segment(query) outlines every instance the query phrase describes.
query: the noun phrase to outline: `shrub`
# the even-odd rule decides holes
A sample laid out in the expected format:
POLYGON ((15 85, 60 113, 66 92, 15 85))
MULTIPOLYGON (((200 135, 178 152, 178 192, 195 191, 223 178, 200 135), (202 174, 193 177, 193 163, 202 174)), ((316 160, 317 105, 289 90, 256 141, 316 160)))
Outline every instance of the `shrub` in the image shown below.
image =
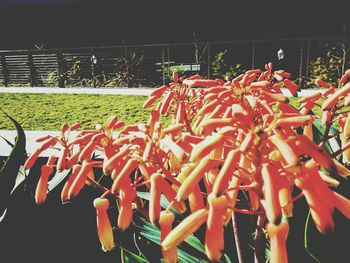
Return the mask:
MULTIPOLYGON (((304 198, 310 210, 309 214, 317 230, 324 235, 335 230, 333 214, 336 209, 350 220, 350 200, 335 190, 342 178, 350 176, 350 172, 346 167, 350 161, 350 115, 341 109, 350 102, 350 70, 346 71, 338 83, 342 87, 336 91, 328 83, 316 79, 316 84, 325 89, 323 93, 316 93, 300 99, 300 109, 293 108, 279 89, 284 85, 295 97, 299 88, 295 83, 289 80, 290 74, 281 70, 274 71, 271 62, 265 66, 265 71, 258 69, 250 70, 231 81, 201 79, 198 75, 179 79, 175 71, 172 83, 155 88, 143 106, 151 110, 148 123, 127 126, 115 116, 111 116, 104 125, 98 125, 95 130, 81 130, 76 138, 71 138, 71 132, 80 128, 78 124, 62 124, 60 137, 47 136, 36 139, 43 144, 25 161, 24 168, 30 170, 42 152, 49 148, 56 149, 57 153, 41 166, 41 175, 36 190, 35 199, 39 206, 45 202, 50 176, 57 172, 71 171, 61 193, 62 202, 75 199, 83 188, 93 186, 101 191, 101 196, 93 200, 97 218, 97 233, 104 251, 113 250, 119 243, 115 238, 114 231, 124 231, 129 228, 139 229, 145 238, 161 245, 164 262, 176 262, 178 258, 186 262, 197 262, 198 258, 191 255, 183 245, 183 241, 204 260, 230 262, 224 242, 236 240, 238 258, 243 255, 238 241, 237 214, 249 215, 254 235, 254 253, 258 262, 265 262, 268 256, 271 262, 288 262, 286 241, 290 230, 290 223, 297 200, 304 198), (118 210, 118 219, 116 225, 110 222, 108 209, 118 210), (105 184, 95 180, 95 170, 102 169, 105 184), (166 128, 160 120, 163 115, 172 117, 172 123, 166 128), (323 114, 321 120, 312 114, 312 109, 321 108, 323 114), (227 237, 228 227, 232 220, 233 236, 227 237), (342 131, 336 132, 332 125, 338 122, 342 131), (203 226, 204 235, 195 234, 203 226), (104 154, 103 159, 97 157, 101 150, 104 154), (116 201, 118 206, 113 208, 110 203, 116 201), (320 105, 318 99, 324 99, 320 105)), ((141 255, 133 255, 134 261, 145 262, 141 255)))

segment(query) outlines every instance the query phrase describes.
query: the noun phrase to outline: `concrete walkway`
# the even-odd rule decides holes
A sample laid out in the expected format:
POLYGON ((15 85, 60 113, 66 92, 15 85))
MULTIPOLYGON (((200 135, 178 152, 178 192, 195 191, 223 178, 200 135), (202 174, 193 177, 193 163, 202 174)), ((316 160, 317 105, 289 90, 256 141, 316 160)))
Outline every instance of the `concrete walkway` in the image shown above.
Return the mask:
POLYGON ((139 88, 88 88, 84 87, 78 88, 58 88, 52 87, 54 88, 46 87, 0 87, 0 93, 21 93, 42 94, 40 93, 47 94, 95 94, 118 95, 140 95, 147 96, 154 89, 145 87, 139 88))
MULTIPOLYGON (((36 148, 42 144, 35 141, 36 139, 47 135, 57 136, 61 135, 59 131, 25 131, 26 139, 26 150, 28 154, 32 154, 35 150, 36 148)), ((17 134, 15 130, 14 131, 10 130, 0 130, 0 136, 1 136, 13 143, 15 142, 15 138, 17 134)), ((0 156, 8 156, 10 153, 12 149, 1 137, 0 139, 0 156)), ((49 149, 48 149, 39 156, 49 156, 53 154, 57 154, 57 151, 49 149)), ((70 138, 74 138, 77 136, 78 132, 76 131, 71 133, 70 138)))
MULTIPOLYGON (((47 94, 94 94, 117 95, 138 95, 147 96, 152 92, 153 88, 146 87, 138 88, 88 88, 84 87, 78 88, 59 88, 51 87, 53 88, 47 87, 0 87, 0 93, 27 93, 42 94, 40 93, 47 94)), ((298 94, 299 97, 310 95, 315 93, 319 91, 323 92, 323 90, 301 90, 298 94)), ((290 92, 286 89, 282 89, 283 94, 287 96, 292 96, 290 92)))

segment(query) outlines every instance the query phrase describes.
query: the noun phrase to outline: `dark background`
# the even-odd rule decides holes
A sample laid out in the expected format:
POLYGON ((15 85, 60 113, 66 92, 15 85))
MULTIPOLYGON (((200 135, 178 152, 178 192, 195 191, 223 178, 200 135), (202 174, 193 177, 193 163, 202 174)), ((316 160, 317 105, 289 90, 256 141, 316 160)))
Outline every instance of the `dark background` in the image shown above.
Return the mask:
POLYGON ((0 5, 0 30, 1 38, 0 49, 27 48, 33 48, 33 43, 44 43, 44 48, 128 44, 170 43, 193 42, 193 32, 195 32, 199 41, 215 41, 313 37, 340 37, 349 30, 343 26, 348 24, 349 17, 345 1, 330 1, 326 3, 319 1, 246 1, 230 0, 200 1, 196 0, 188 1, 183 0, 173 1, 103 0, 29 1, 17 1, 1 0, 0 5))

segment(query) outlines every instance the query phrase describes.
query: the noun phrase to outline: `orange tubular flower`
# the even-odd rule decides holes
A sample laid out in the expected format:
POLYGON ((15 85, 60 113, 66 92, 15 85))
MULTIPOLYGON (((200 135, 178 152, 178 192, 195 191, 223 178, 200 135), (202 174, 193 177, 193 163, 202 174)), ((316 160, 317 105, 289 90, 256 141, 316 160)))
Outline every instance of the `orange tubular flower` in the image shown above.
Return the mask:
POLYGON ((131 150, 129 148, 125 147, 124 149, 118 152, 108 160, 104 162, 103 167, 103 173, 106 175, 110 174, 120 160, 129 154, 131 150))
POLYGON ((156 173, 151 176, 150 182, 151 180, 150 193, 149 212, 149 216, 151 224, 155 224, 158 222, 160 214, 161 208, 160 206, 161 190, 159 187, 159 183, 161 179, 161 175, 157 173, 156 173))
POLYGON ((267 226, 267 231, 270 241, 270 248, 271 246, 270 253, 270 263, 288 263, 288 259, 286 245, 286 241, 288 234, 289 230, 289 226, 287 222, 282 221, 279 225, 275 225, 271 223, 270 222, 267 226))
POLYGON ((297 91, 299 90, 299 86, 293 82, 288 79, 285 79, 283 82, 283 83, 288 90, 290 91, 293 96, 297 96, 297 91))
POLYGON ((310 122, 304 127, 303 134, 303 135, 307 137, 309 140, 313 141, 313 126, 312 122, 310 122))
POLYGON ((348 94, 350 91, 350 83, 348 83, 345 85, 330 96, 323 102, 321 109, 324 110, 328 110, 334 107, 338 102, 340 96, 344 96, 348 94))
POLYGON ((228 202, 228 206, 231 207, 227 209, 225 214, 224 217, 224 223, 226 227, 228 223, 229 223, 232 216, 233 208, 234 208, 236 203, 239 190, 238 187, 240 186, 241 182, 241 180, 237 177, 233 177, 229 184, 228 188, 231 189, 232 187, 232 190, 228 191, 226 194, 226 195, 228 202))
POLYGON ((212 118, 214 119, 209 119, 202 122, 201 125, 204 129, 214 130, 215 129, 233 125, 234 121, 232 118, 212 118))
POLYGON ((176 194, 176 192, 167 181, 163 178, 161 174, 157 173, 156 173, 151 176, 150 202, 149 203, 149 213, 150 221, 155 225, 158 221, 160 213, 160 197, 162 192, 169 202, 174 201, 173 203, 173 207, 181 213, 185 212, 186 210, 186 206, 184 202, 179 202, 175 200, 176 194))
POLYGON ((165 96, 164 98, 160 109, 160 113, 163 115, 165 115, 167 112, 169 108, 171 100, 173 99, 174 95, 174 93, 172 92, 168 92, 165 96))
POLYGON ((31 169, 34 164, 36 161, 41 152, 42 152, 40 148, 37 148, 33 153, 33 154, 29 156, 29 157, 26 161, 24 165, 24 169, 26 170, 31 169))
POLYGON ((198 210, 205 208, 203 195, 202 193, 199 185, 196 185, 193 191, 189 196, 188 201, 189 199, 189 203, 190 209, 192 213, 198 210))
POLYGON ((133 215, 132 207, 132 203, 136 197, 136 193, 135 189, 129 186, 125 189, 120 190, 120 205, 118 219, 118 228, 122 230, 123 231, 128 228, 132 221, 132 213, 133 215))
POLYGON ((76 123, 72 124, 72 125, 69 129, 69 131, 74 131, 80 128, 81 127, 80 123, 76 123))
POLYGON ((162 96, 165 91, 169 88, 167 85, 163 85, 159 87, 154 89, 150 94, 150 96, 162 96))
MULTIPOLYGON (((172 229, 172 224, 175 219, 175 217, 173 213, 162 211, 160 215, 159 224, 161 232, 161 242, 165 241, 164 240, 171 231, 172 229)), ((177 249, 178 248, 174 247, 168 250, 164 250, 162 246, 162 253, 164 258, 164 262, 167 263, 176 263, 177 261, 177 249)))
POLYGON ((203 158, 210 153, 210 152, 223 143, 224 139, 223 135, 219 133, 216 133, 215 135, 209 136, 204 140, 194 147, 190 157, 190 162, 194 162, 193 163, 197 162, 203 158))
POLYGON ((231 178, 232 178, 233 174, 237 167, 238 163, 240 159, 240 152, 237 150, 234 150, 230 151, 224 162, 223 166, 220 171, 214 183, 212 192, 217 196, 221 195, 227 187, 231 178))
POLYGON ((254 141, 256 137, 255 133, 254 133, 251 131, 247 133, 244 139, 240 145, 240 146, 239 150, 243 153, 244 153, 250 149, 254 143, 254 141))
POLYGON ((79 173, 81 169, 81 165, 79 164, 77 164, 72 167, 72 171, 62 190, 61 195, 61 199, 62 203, 68 201, 68 194, 69 190, 71 187, 74 181, 79 173))
POLYGON ((69 153, 69 149, 65 147, 64 149, 61 149, 59 157, 57 163, 57 170, 58 172, 62 172, 65 168, 66 170, 67 164, 67 157, 69 153))
POLYGON ((43 143, 40 147, 41 151, 43 151, 47 149, 52 146, 54 146, 57 142, 56 138, 51 138, 49 139, 43 143))
POLYGON ((198 112, 197 114, 198 116, 205 115, 207 113, 211 112, 215 109, 217 105, 219 105, 221 101, 217 99, 216 99, 212 101, 211 101, 203 106, 198 112))
POLYGON ((314 174, 316 168, 314 162, 306 163, 302 168, 302 175, 295 179, 295 183, 297 187, 301 189, 303 193, 310 208, 311 215, 315 224, 317 228, 321 233, 325 233, 329 231, 333 231, 334 227, 334 223, 332 218, 333 206, 331 203, 333 199, 327 199, 331 196, 328 191, 330 191, 328 188, 324 194, 320 192, 324 190, 323 184, 318 183, 314 174), (319 185, 323 188, 318 189, 319 185))
POLYGON ((291 202, 292 198, 292 193, 291 186, 288 180, 287 176, 280 176, 279 179, 281 187, 278 194, 279 194, 279 202, 282 209, 282 212, 284 216, 288 217, 292 217, 293 213, 293 203, 291 202))
POLYGON ((317 100, 322 97, 322 93, 320 92, 316 92, 316 93, 306 96, 302 97, 299 101, 300 103, 309 102, 313 102, 317 100))
POLYGON ((296 128, 298 127, 307 125, 308 123, 313 121, 313 119, 311 115, 307 115, 309 116, 295 116, 291 117, 281 118, 277 120, 277 124, 282 127, 289 127, 296 128))
POLYGON ((203 177, 204 173, 212 169, 216 166, 218 165, 212 159, 211 161, 209 157, 205 157, 207 158, 202 159, 195 168, 183 182, 178 190, 176 198, 177 201, 182 201, 188 198, 188 197, 193 191, 196 186, 200 181, 203 177))
POLYGON ((110 251, 114 249, 115 246, 113 233, 111 225, 108 216, 107 211, 109 206, 109 202, 108 199, 104 198, 96 198, 93 203, 94 207, 96 208, 97 220, 97 230, 99 239, 102 246, 102 250, 106 252, 106 251, 110 251))
POLYGON ((88 175, 89 172, 90 174, 93 164, 94 163, 91 163, 84 161, 81 168, 72 184, 68 191, 68 199, 71 199, 78 195, 79 193, 82 189, 85 186, 88 175))
POLYGON ((279 201, 279 191, 281 188, 280 183, 279 174, 275 167, 270 164, 263 164, 261 172, 264 187, 265 205, 266 216, 269 222, 274 224, 279 223, 282 215, 281 207, 279 201))
MULTIPOLYGON (((178 124, 171 125, 167 128, 162 131, 163 135, 168 135, 177 136, 181 131, 182 133, 182 131, 186 125, 182 123, 178 123, 178 124)), ((161 137, 163 137, 162 135, 161 137)))
POLYGON ((152 95, 147 99, 143 105, 143 108, 147 108, 152 106, 161 95, 161 94, 159 95, 152 95))
POLYGON ((178 105, 178 106, 176 114, 176 119, 175 123, 184 123, 185 119, 186 109, 185 103, 182 101, 180 101, 178 105))
POLYGON ((164 250, 167 251, 178 245, 184 240, 191 234, 195 232, 203 223, 207 221, 208 217, 208 210, 206 209, 202 209, 193 213, 180 222, 166 237, 161 244, 164 250))
POLYGON ((71 169, 73 166, 74 165, 78 162, 78 158, 80 154, 81 150, 79 148, 79 150, 72 154, 67 160, 66 165, 66 169, 71 169))
POLYGON ((307 137, 303 135, 297 135, 297 139, 295 142, 296 150, 298 150, 298 154, 303 154, 308 155, 314 159, 319 165, 326 169, 331 170, 337 170, 333 161, 327 153, 321 148, 320 148, 312 141, 307 137))
POLYGON ((224 235, 223 220, 223 216, 227 209, 227 200, 225 196, 216 197, 212 192, 208 197, 209 209, 206 232, 205 235, 205 247, 206 253, 210 261, 217 261, 221 258, 222 252, 224 249, 224 235))
POLYGON ((111 116, 108 118, 106 128, 109 129, 113 129, 113 128, 118 120, 117 118, 118 117, 114 115, 112 116, 111 116))
POLYGON ((279 94, 265 91, 266 90, 260 90, 261 93, 268 102, 276 102, 287 103, 289 101, 288 97, 284 96, 283 94, 279 94))
POLYGON ((97 142, 91 141, 83 148, 83 149, 80 154, 78 159, 80 162, 87 161, 91 160, 91 156, 94 150, 96 143, 97 142))
POLYGON ((290 147, 286 141, 282 139, 282 137, 278 134, 276 134, 272 136, 271 135, 270 140, 276 147, 280 152, 285 160, 289 165, 294 166, 298 163, 299 160, 298 157, 291 147, 290 147))
POLYGON ((329 84, 324 81, 320 79, 316 79, 315 82, 315 84, 319 87, 325 88, 328 89, 330 87, 329 84))
POLYGON ((348 80, 350 76, 350 70, 348 70, 350 69, 346 70, 344 74, 342 76, 339 81, 340 84, 345 84, 348 80))
POLYGON ((264 80, 262 81, 253 82, 250 86, 250 87, 255 88, 266 88, 270 86, 271 84, 271 82, 269 81, 264 80))
POLYGON ((129 179, 128 181, 130 175, 138 166, 138 162, 134 159, 129 159, 126 164, 121 171, 117 176, 114 181, 111 189, 112 193, 117 193, 122 187, 127 185, 129 181, 129 179))
POLYGON ((53 172, 53 168, 52 167, 47 165, 43 165, 41 168, 41 175, 36 188, 35 196, 35 200, 38 205, 40 205, 44 203, 46 199, 47 194, 48 180, 50 176, 53 172))

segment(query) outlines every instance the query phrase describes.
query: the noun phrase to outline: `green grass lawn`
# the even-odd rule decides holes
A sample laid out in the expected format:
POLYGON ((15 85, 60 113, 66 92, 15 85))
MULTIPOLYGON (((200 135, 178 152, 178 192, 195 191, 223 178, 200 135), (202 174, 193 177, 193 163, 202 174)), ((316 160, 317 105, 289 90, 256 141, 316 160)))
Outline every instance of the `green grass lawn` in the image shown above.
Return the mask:
MULTIPOLYGON (((70 124, 79 121, 84 129, 94 128, 97 123, 104 124, 109 116, 114 115, 128 124, 141 123, 147 122, 148 118, 148 110, 144 109, 142 106, 146 98, 145 96, 115 95, 57 94, 22 94, 0 93, 0 107, 19 122, 25 130, 59 130, 63 122, 70 124)), ((0 129, 15 129, 10 122, 3 114, 0 114, 0 129)))
MULTIPOLYGON (((89 129, 94 128, 96 124, 104 124, 109 116, 114 115, 128 124, 145 123, 148 119, 148 110, 142 108, 142 106, 146 98, 145 96, 115 95, 59 94, 22 94, 0 93, 0 107, 19 122, 25 130, 58 130, 64 122, 71 124, 79 121, 84 129, 89 129)), ((8 129, 13 130, 14 128, 10 121, 2 114, 0 114, 0 129, 8 129)), ((299 107, 298 98, 290 97, 290 103, 295 107, 299 107)), ((169 124, 169 119, 163 118, 164 125, 169 124)), ((315 114, 320 115, 321 111, 316 108, 315 114)))

